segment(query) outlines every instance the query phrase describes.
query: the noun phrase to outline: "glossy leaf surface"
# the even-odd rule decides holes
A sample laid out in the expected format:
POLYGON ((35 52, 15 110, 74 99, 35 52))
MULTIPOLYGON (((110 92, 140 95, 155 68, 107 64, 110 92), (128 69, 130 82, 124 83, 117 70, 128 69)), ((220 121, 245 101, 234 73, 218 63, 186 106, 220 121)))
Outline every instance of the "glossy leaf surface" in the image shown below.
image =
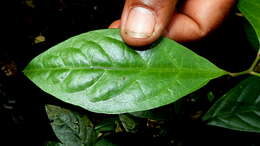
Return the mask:
POLYGON ((95 144, 97 136, 95 131, 91 122, 87 117, 87 116, 79 114, 75 112, 73 112, 67 109, 52 105, 46 105, 46 110, 48 117, 52 122, 51 123, 53 130, 56 135, 63 145, 68 146, 76 146, 87 145, 91 146, 95 144))
POLYGON ((246 18, 248 20, 255 30, 256 33, 258 37, 259 42, 260 40, 260 0, 239 0, 238 3, 238 7, 239 9, 246 18))
POLYGON ((259 42, 256 34, 254 29, 250 23, 246 21, 243 26, 244 26, 244 30, 247 38, 249 42, 253 49, 257 51, 259 47, 259 42))
POLYGON ((66 102, 77 105, 94 112, 115 114, 120 113, 133 112, 146 110, 165 105, 171 103, 188 94, 200 88, 213 79, 226 74, 226 72, 220 69, 207 60, 181 45, 167 38, 162 38, 159 43, 151 45, 146 51, 135 51, 125 44, 120 37, 118 29, 106 29, 102 30, 93 31, 76 36, 65 41, 51 48, 31 61, 24 71, 25 75, 44 91, 66 102))
POLYGON ((208 121, 208 124, 236 130, 256 132, 260 132, 260 78, 252 76, 243 81, 231 90, 217 101, 203 118, 203 119, 208 121))

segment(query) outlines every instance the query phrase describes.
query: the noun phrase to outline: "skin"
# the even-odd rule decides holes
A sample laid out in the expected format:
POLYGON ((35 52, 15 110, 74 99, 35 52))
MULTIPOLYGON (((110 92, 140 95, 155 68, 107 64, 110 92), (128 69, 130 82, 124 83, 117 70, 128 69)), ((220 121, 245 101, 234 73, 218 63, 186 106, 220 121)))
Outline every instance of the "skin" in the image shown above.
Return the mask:
POLYGON ((177 0, 126 0, 121 18, 121 19, 114 22, 108 27, 113 28, 120 28, 122 37, 126 43, 132 46, 142 46, 150 44, 163 35, 179 42, 185 42, 198 40, 204 37, 219 26, 224 19, 228 14, 233 5, 235 4, 236 0, 182 0, 181 7, 176 8, 177 0), (143 31, 148 32, 147 34, 142 32, 143 33, 136 33, 139 31, 143 31), (138 10, 134 12, 134 10, 138 10))

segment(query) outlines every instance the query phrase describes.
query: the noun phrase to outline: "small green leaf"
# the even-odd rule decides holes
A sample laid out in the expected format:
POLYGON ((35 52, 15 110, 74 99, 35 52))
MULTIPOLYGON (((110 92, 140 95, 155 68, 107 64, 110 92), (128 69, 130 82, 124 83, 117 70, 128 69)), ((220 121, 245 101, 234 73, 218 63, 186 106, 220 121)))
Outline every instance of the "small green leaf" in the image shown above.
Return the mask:
POLYGON ((211 102, 215 99, 215 94, 214 96, 213 92, 210 91, 207 95, 208 101, 211 102))
POLYGON ((95 144, 97 136, 95 130, 94 132, 93 126, 90 120, 84 115, 80 115, 79 113, 73 112, 67 109, 52 105, 46 105, 46 111, 48 115, 48 117, 51 121, 51 125, 56 135, 61 142, 63 144, 67 146, 81 146, 83 145, 92 146, 95 144))
POLYGON ((65 145, 59 142, 52 141, 48 141, 45 145, 46 146, 65 146, 65 145))
POLYGON ((143 118, 147 118, 155 120, 161 119, 160 115, 161 117, 161 114, 157 114, 159 113, 155 114, 150 110, 145 110, 147 111, 143 111, 128 113, 136 117, 143 118))
POLYGON ((208 124, 236 130, 245 131, 256 132, 260 132, 260 78, 252 76, 243 81, 218 100, 211 108, 203 118, 203 120, 207 120, 208 124))
POLYGON ((119 118, 123 126, 127 133, 128 132, 135 133, 137 129, 136 130, 137 124, 136 122, 130 115, 126 114, 121 114, 120 113, 119 118))
POLYGON ((170 107, 166 108, 162 107, 163 108, 158 108, 150 110, 135 112, 129 113, 130 115, 140 118, 145 118, 155 120, 164 120, 169 119, 170 115, 171 117, 173 113, 172 114, 172 109, 168 108, 170 107))
POLYGON ((99 132, 103 132, 114 131, 116 127, 116 119, 105 119, 105 120, 95 126, 95 129, 97 133, 99 132))
POLYGON ((253 27, 254 28, 256 33, 258 37, 258 41, 260 41, 260 0, 239 0, 238 5, 239 10, 242 12, 242 13, 247 19, 253 27))
POLYGON ((100 140, 94 145, 97 146, 116 146, 116 145, 112 143, 108 140, 104 138, 100 140))
POLYGON ((199 56, 183 46, 167 38, 162 38, 160 42, 152 45, 145 51, 136 51, 132 49, 123 42, 120 36, 118 29, 106 29, 102 30, 93 31, 76 36, 66 41, 55 46, 32 60, 24 71, 25 75, 44 91, 64 101, 84 108, 94 112, 114 114, 147 110, 169 104, 207 84, 210 80, 221 76, 228 73, 220 69, 206 59, 199 56))

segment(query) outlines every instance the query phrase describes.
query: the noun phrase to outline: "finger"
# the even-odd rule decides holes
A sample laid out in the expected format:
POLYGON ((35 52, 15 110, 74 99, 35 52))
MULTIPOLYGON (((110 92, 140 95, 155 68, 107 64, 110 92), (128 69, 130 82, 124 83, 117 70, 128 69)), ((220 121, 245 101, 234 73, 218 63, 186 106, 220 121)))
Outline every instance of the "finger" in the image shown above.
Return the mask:
POLYGON ((109 28, 120 28, 120 20, 117 20, 115 21, 111 24, 110 24, 109 28))
POLYGON ((180 13, 178 13, 174 14, 173 18, 170 23, 167 30, 165 35, 177 41, 183 42, 187 41, 191 41, 200 39, 218 27, 224 19, 231 9, 235 2, 235 0, 187 0, 184 4, 182 10, 181 8, 180 13))
POLYGON ((149 44, 156 40, 160 36, 172 17, 173 11, 175 7, 177 0, 126 0, 124 8, 121 19, 121 35, 126 43, 133 46, 141 46, 149 44))

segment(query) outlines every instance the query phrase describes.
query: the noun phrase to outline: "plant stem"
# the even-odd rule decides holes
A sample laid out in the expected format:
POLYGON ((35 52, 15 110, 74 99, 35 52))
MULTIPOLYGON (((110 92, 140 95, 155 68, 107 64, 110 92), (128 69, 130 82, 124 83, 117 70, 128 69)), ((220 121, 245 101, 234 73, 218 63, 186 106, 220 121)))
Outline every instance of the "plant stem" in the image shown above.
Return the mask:
POLYGON ((247 74, 251 73, 250 72, 249 70, 245 70, 245 71, 234 73, 229 73, 230 76, 235 77, 247 74))
POLYGON ((260 47, 259 50, 257 54, 256 58, 253 63, 249 69, 250 70, 252 70, 252 72, 260 59, 260 47))
POLYGON ((250 72, 251 75, 254 75, 260 77, 260 73, 254 72, 250 72))
POLYGON ((254 61, 250 67, 250 68, 246 70, 241 72, 233 73, 229 72, 229 75, 233 76, 231 77, 236 77, 242 75, 249 74, 253 75, 258 76, 260 77, 260 73, 254 71, 255 68, 260 59, 260 47, 258 51, 258 52, 254 61))

